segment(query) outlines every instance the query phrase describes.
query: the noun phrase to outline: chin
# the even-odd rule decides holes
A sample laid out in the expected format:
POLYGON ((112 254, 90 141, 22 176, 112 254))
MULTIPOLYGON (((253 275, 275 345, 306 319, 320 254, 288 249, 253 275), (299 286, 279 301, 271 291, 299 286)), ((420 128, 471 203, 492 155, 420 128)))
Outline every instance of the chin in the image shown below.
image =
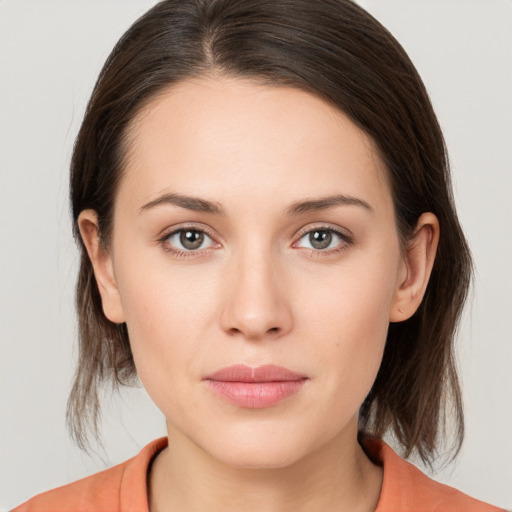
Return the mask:
POLYGON ((227 428, 222 435, 215 435, 202 444, 202 448, 219 461, 230 466, 242 469, 276 469, 289 467, 309 454, 316 449, 315 443, 308 442, 309 437, 306 432, 297 425, 276 425, 271 423, 266 425, 239 425, 234 428, 227 428))
POLYGON ((217 453, 211 453, 221 462, 232 467, 242 469, 279 469, 291 466, 301 458, 304 454, 296 447, 292 446, 288 443, 284 443, 279 446, 274 446, 273 444, 259 443, 250 444, 242 446, 239 445, 235 447, 235 443, 230 443, 229 450, 221 450, 217 453))

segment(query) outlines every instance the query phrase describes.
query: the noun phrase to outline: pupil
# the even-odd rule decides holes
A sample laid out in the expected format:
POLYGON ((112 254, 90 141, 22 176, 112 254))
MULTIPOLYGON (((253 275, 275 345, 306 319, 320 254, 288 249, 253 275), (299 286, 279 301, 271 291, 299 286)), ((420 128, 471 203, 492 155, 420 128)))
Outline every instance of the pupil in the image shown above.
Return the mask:
POLYGON ((180 236, 180 241, 184 248, 191 250, 199 248, 202 244, 204 239, 204 234, 198 231, 183 231, 180 236))
POLYGON ((332 240, 332 233, 324 230, 318 230, 320 231, 315 231, 311 233, 309 237, 311 245, 316 249, 323 249, 327 248, 330 244, 332 240))

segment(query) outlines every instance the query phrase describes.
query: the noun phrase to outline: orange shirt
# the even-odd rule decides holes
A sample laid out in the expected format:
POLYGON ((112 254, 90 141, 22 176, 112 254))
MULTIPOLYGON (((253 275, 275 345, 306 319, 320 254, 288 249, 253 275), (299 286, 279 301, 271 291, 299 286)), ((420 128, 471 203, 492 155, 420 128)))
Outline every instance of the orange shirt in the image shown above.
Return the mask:
MULTIPOLYGON (((149 512, 147 500, 147 473, 150 462, 157 453, 167 446, 167 438, 163 437, 152 442, 135 457, 114 467, 75 482, 38 495, 16 508, 11 512, 149 512)), ((384 471, 383 484, 376 512, 498 512, 500 509, 474 499, 448 486, 436 482, 425 475, 413 465, 402 459, 388 446, 381 441, 372 439, 365 441, 365 447, 370 454, 382 463, 384 471)))

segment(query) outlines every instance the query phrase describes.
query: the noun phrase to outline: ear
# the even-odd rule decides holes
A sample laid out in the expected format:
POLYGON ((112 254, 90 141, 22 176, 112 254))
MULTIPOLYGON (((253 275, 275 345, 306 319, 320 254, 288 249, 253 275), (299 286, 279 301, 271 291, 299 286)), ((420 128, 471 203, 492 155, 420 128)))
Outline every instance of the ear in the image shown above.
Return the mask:
POLYGON ((81 212, 78 218, 78 225, 82 239, 93 267, 95 277, 102 301, 102 305, 105 316, 111 321, 115 323, 121 323, 125 322, 125 317, 121 301, 119 292, 114 275, 112 257, 111 253, 104 248, 100 240, 97 215, 94 210, 88 209, 81 212))
POLYGON ((425 293, 434 263, 438 244, 440 231, 438 219, 434 214, 429 212, 421 215, 419 219, 412 239, 408 242, 398 275, 397 285, 390 310, 390 322, 398 322, 406 320, 412 316, 420 305, 425 293))

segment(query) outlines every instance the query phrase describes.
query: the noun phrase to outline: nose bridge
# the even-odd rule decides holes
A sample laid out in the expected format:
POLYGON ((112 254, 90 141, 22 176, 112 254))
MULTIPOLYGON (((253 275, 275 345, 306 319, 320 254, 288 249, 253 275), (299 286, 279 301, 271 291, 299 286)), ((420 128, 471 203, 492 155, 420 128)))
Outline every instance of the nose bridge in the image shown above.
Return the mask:
POLYGON ((222 328, 231 334, 239 333, 250 339, 257 339, 270 335, 277 336, 289 331, 292 324, 291 311, 286 292, 285 273, 278 254, 270 245, 254 239, 235 250, 231 256, 227 271, 225 297, 221 318, 222 328))

